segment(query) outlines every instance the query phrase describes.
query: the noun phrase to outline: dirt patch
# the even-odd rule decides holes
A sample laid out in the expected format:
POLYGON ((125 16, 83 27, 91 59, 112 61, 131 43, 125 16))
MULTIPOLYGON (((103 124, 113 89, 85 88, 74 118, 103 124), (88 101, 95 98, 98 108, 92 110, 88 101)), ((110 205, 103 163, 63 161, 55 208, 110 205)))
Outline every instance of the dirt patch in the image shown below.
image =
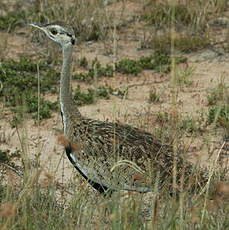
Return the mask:
MULTIPOLYGON (((73 81, 73 89, 79 85, 84 89, 98 85, 109 85, 113 88, 128 88, 128 93, 125 99, 120 98, 116 96, 111 96, 109 100, 98 100, 96 104, 80 107, 81 113, 85 116, 94 119, 123 122, 128 123, 134 126, 140 127, 152 132, 154 131, 154 125, 150 117, 160 112, 168 112, 173 108, 172 97, 173 86, 171 74, 160 74, 153 71, 144 71, 137 76, 117 74, 112 78, 101 78, 97 81, 89 84, 73 81), (151 90, 155 90, 160 97, 161 103, 149 103, 149 94, 151 90)), ((38 127, 33 120, 26 120, 22 127, 17 130, 9 125, 12 118, 9 109, 1 105, 0 136, 1 134, 0 150, 9 149, 13 151, 22 148, 22 138, 26 137, 27 154, 29 158, 34 159, 37 154, 41 153, 41 165, 44 170, 51 172, 61 179, 62 171, 57 169, 63 153, 63 148, 56 143, 57 136, 62 134, 62 125, 60 113, 53 113, 52 118, 42 122, 38 127)), ((221 55, 214 51, 208 49, 197 53, 186 55, 188 59, 185 67, 178 68, 194 68, 191 77, 192 82, 190 86, 181 87, 178 91, 177 106, 180 116, 188 115, 192 117, 198 117, 202 111, 206 114, 208 109, 206 96, 209 90, 217 87, 221 77, 224 76, 224 83, 229 86, 229 56, 225 53, 221 55)), ((152 50, 139 49, 139 39, 142 35, 142 31, 138 31, 134 38, 133 35, 138 27, 136 25, 125 31, 121 30, 116 39, 117 46, 113 47, 113 40, 103 42, 99 41, 95 42, 86 42, 76 46, 74 53, 74 58, 85 57, 90 61, 96 58, 104 65, 113 62, 122 58, 137 58, 152 54, 152 50), (117 55, 112 55, 115 48, 117 55)), ((206 161, 209 148, 217 148, 223 143, 222 138, 222 133, 213 131, 211 128, 198 136, 184 139, 190 142, 191 155, 190 159, 196 162, 196 158, 206 161)), ((7 58, 17 59, 22 54, 27 54, 34 55, 38 47, 32 44, 30 37, 24 35, 30 33, 29 29, 24 28, 14 33, 7 34, 7 58)), ((139 4, 125 1, 125 6, 120 2, 109 5, 107 9, 114 12, 116 18, 126 18, 126 21, 131 21, 133 17, 141 8, 139 4)), ((65 177, 71 177, 73 168, 64 155, 64 163, 62 163, 65 177)), ((53 101, 58 100, 58 95, 46 95, 45 97, 53 101)), ((80 71, 74 61, 74 73, 80 71)), ((62 54, 58 52, 58 58, 62 54)))

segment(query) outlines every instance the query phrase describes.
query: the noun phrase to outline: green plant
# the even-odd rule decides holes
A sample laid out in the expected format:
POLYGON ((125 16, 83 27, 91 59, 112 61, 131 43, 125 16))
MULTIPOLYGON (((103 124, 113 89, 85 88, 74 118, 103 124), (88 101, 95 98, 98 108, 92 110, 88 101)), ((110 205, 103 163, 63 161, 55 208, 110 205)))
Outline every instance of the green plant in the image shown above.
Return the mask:
POLYGON ((112 66, 108 64, 104 67, 103 68, 101 64, 97 59, 97 58, 93 60, 92 63, 91 76, 92 74, 95 79, 97 77, 98 78, 103 76, 108 77, 113 77, 113 68, 112 66))
POLYGON ((148 101, 151 103, 157 103, 161 102, 160 94, 159 96, 154 88, 153 90, 150 90, 149 95, 148 101))
POLYGON ((137 60, 127 59, 123 59, 117 63, 116 62, 116 66, 115 64, 116 71, 126 74, 132 74, 136 76, 137 75, 142 71, 142 67, 139 64, 137 60))
POLYGON ((200 125, 199 121, 190 116, 187 116, 185 117, 180 121, 178 126, 180 127, 178 128, 183 130, 188 134, 193 134, 198 132, 199 130, 200 132, 200 125))
POLYGON ((225 84, 224 79, 221 79, 218 85, 218 86, 211 90, 207 96, 208 105, 211 106, 216 105, 220 103, 228 103, 229 101, 229 87, 225 84))
POLYGON ((192 19, 192 17, 189 12, 189 10, 187 6, 182 4, 177 4, 173 5, 169 3, 158 3, 154 4, 151 4, 141 17, 148 22, 148 23, 157 27, 157 28, 161 28, 163 26, 168 26, 171 24, 171 20, 173 12, 174 10, 174 20, 176 24, 185 26, 189 25, 192 19))
POLYGON ((188 66, 184 68, 179 68, 179 65, 175 70, 175 76, 174 81, 175 79, 175 84, 179 86, 180 87, 187 86, 191 86, 193 82, 192 79, 192 77, 194 72, 194 68, 192 67, 188 67, 188 66))
MULTIPOLYGON (((17 150, 13 152, 11 150, 7 149, 8 150, 0 150, 0 166, 3 165, 8 167, 18 172, 22 173, 22 168, 16 162, 21 159, 21 151, 19 150, 17 150)), ((0 175, 0 179, 3 179, 3 175, 5 172, 6 171, 1 171, 1 166, 0 169, 2 175, 0 175)), ((1 202, 1 190, 0 192, 0 204, 1 202)), ((0 183, 0 190, 1 188, 1 181, 0 183)))
MULTIPOLYGON (((95 58, 92 62, 92 64, 88 71, 89 72, 83 72, 75 74, 72 77, 73 79, 81 81, 85 81, 89 82, 94 79, 96 78, 105 77, 113 77, 113 68, 112 66, 107 64, 105 67, 102 66, 100 62, 96 59, 95 58)), ((84 67, 88 66, 88 63, 86 58, 85 57, 80 65, 85 65, 84 67)))
POLYGON ((1 151, 0 149, 0 162, 3 163, 7 162, 8 163, 10 161, 9 154, 8 155, 9 151, 1 151))
POLYGON ((4 16, 0 16, 0 29, 2 30, 6 30, 10 32, 18 26, 22 26, 25 22, 27 17, 27 15, 26 11, 22 10, 18 10, 7 14, 4 16))
POLYGON ((100 86, 98 87, 97 87, 95 91, 96 95, 98 98, 109 99, 110 97, 111 88, 110 87, 100 86))
POLYGON ((91 104, 95 103, 97 97, 98 98, 109 99, 110 90, 103 86, 100 86, 95 89, 91 88, 87 89, 87 92, 82 92, 80 88, 80 86, 78 86, 75 90, 74 95, 73 97, 77 105, 81 106, 87 104, 91 104))
MULTIPOLYGON (((185 32, 181 35, 176 36, 173 38, 174 48, 176 50, 186 53, 195 52, 199 50, 201 50, 210 46, 211 42, 208 35, 206 34, 207 33, 198 35, 199 34, 190 34, 190 31, 186 31, 188 32, 185 32)), ((172 40, 171 35, 170 33, 159 36, 158 36, 153 39, 150 47, 161 52, 166 52, 170 51, 171 47, 172 40)))
POLYGON ((169 122, 171 118, 170 119, 170 114, 167 112, 160 112, 156 114, 156 122, 157 122, 162 125, 166 124, 165 123, 169 122))
MULTIPOLYGON (((20 121, 23 113, 28 112, 33 114, 33 119, 38 117, 34 114, 38 112, 38 103, 37 92, 38 82, 37 77, 38 67, 39 65, 40 83, 40 92, 43 93, 52 92, 56 92, 59 77, 59 73, 55 72, 55 70, 51 70, 49 66, 44 62, 40 62, 38 65, 36 62, 25 56, 21 56, 19 61, 10 60, 6 60, 1 63, 0 68, 0 74, 1 82, 3 86, 0 92, 0 96, 7 106, 17 107, 13 109, 15 113, 20 113, 16 115, 14 120, 16 123, 20 121), (19 108, 27 106, 25 108, 19 108)), ((40 102, 40 110, 39 114, 41 119, 50 118, 51 116, 51 110, 56 110, 57 106, 56 103, 52 103, 46 100, 41 97, 40 102)))
POLYGON ((46 2, 36 2, 36 9, 34 13, 30 17, 30 21, 34 21, 42 23, 46 23, 52 21, 56 21, 61 18, 68 24, 73 26, 79 42, 82 41, 101 40, 106 39, 110 32, 110 26, 111 22, 112 14, 105 10, 104 5, 102 1, 92 0, 78 1, 74 1, 70 4, 63 2, 60 0, 51 0, 46 2))
POLYGON ((226 0, 218 1, 212 1, 210 2, 206 0, 200 1, 194 1, 190 2, 185 0, 186 1, 182 1, 170 2, 171 1, 163 2, 153 2, 155 3, 150 2, 146 5, 141 17, 144 20, 150 25, 154 26, 156 29, 160 29, 168 27, 173 24, 177 30, 179 29, 188 28, 194 31, 202 31, 206 29, 206 25, 214 12, 214 15, 219 15, 227 9, 227 5, 226 0))
MULTIPOLYGON (((171 57, 170 52, 161 52, 157 51, 153 54, 148 56, 143 56, 136 60, 127 58, 119 61, 115 63, 115 71, 126 74, 132 74, 136 76, 144 70, 155 70, 159 72, 164 72, 166 73, 170 71, 172 60, 173 59, 176 64, 182 63, 186 62, 187 58, 180 56, 171 57)), ((87 72, 83 72, 79 73, 73 75, 72 78, 76 80, 89 82, 93 79, 103 77, 113 77, 114 73, 114 67, 108 64, 104 68, 101 64, 96 58, 92 62, 91 66, 87 72)), ((81 67, 83 65, 88 66, 88 62, 86 58, 83 58, 80 62, 81 67)))
POLYGON ((209 124, 214 123, 222 127, 229 127, 229 105, 219 106, 221 105, 217 105, 210 108, 208 114, 208 120, 209 124))
POLYGON ((87 68, 88 66, 88 62, 86 58, 87 57, 83 57, 79 59, 79 66, 82 67, 87 68))
MULTIPOLYGON (((54 154, 45 169, 35 164, 31 157, 38 155, 35 148, 29 149, 30 142, 24 132, 25 127, 16 125, 14 129, 23 140, 21 144, 22 151, 14 152, 10 150, 4 150, 0 148, 0 229, 30 229, 37 230, 44 226, 46 230, 57 229, 65 230, 82 229, 146 229, 228 229, 229 223, 229 208, 227 200, 223 200, 223 194, 211 194, 203 189, 202 194, 188 194, 182 184, 184 178, 176 178, 179 192, 176 197, 171 195, 171 190, 161 189, 155 180, 152 193, 142 194, 121 191, 103 197, 90 188, 85 181, 80 179, 78 173, 73 173, 69 178, 67 168, 56 162, 54 154), (14 165, 23 165, 22 155, 28 162, 28 168, 24 167, 21 175, 15 177, 14 165), (57 172, 61 172, 61 176, 55 176, 57 172)), ((26 57, 21 57, 19 61, 7 60, 3 61, 0 66, 0 96, 3 103, 15 108, 14 118, 16 123, 31 116, 37 119, 39 110, 40 119, 51 116, 51 111, 57 109, 57 105, 45 99, 45 93, 57 93, 59 75, 51 64, 26 57), (40 89, 40 98, 36 97, 40 89), (40 86, 38 90, 38 75, 40 86)), ((176 30, 185 35, 174 37, 174 48, 183 52, 192 52, 207 47, 210 43, 206 28, 209 19, 218 15, 225 6, 226 0, 162 1, 150 0, 147 8, 148 14, 145 20, 158 28, 159 34, 169 31, 174 22, 176 30), (168 2, 178 2, 176 6, 168 5, 168 2), (191 30, 188 34, 185 30, 191 30), (174 10, 174 21, 172 19, 174 10)), ((110 39, 109 33, 114 29, 114 22, 117 18, 109 18, 109 12, 123 7, 121 14, 126 15, 125 3, 128 7, 131 1, 100 1, 96 0, 74 1, 48 0, 50 1, 33 1, 38 5, 35 13, 24 21, 42 22, 53 21, 60 18, 73 24, 78 40, 95 40, 110 39)), ((78 80, 89 81, 102 77, 112 77, 117 72, 138 75, 144 70, 152 70, 164 73, 169 73, 174 64, 186 63, 186 58, 171 56, 171 41, 169 33, 168 38, 163 35, 152 39, 150 49, 155 44, 155 51, 152 55, 131 59, 121 60, 115 64, 116 70, 113 66, 103 65, 96 59, 90 62, 84 57, 78 62, 81 67, 85 68, 85 72, 72 76, 78 80)), ((191 138, 179 139, 181 135, 202 138, 200 134, 202 124, 199 118, 195 118, 190 115, 182 117, 174 111, 178 105, 171 104, 170 98, 165 104, 159 107, 164 109, 155 114, 159 106, 151 106, 154 114, 143 122, 143 116, 149 116, 150 111, 141 110, 137 117, 138 122, 148 124, 141 128, 155 131, 155 135, 160 138, 165 145, 170 144, 176 151, 176 146, 188 139, 187 147, 191 138)), ((208 122, 229 130, 228 113, 228 89, 226 81, 209 92, 208 98, 209 112, 207 116, 208 122)), ((100 98, 108 99, 111 95, 125 97, 128 93, 128 88, 112 88, 108 86, 101 86, 84 90, 77 88, 74 92, 75 101, 81 105, 93 103, 100 98)), ((192 67, 180 69, 186 65, 175 66, 174 72, 176 83, 173 88, 192 85, 192 67)), ((153 89, 148 96, 150 102, 157 103, 163 99, 161 92, 153 89)), ((122 25, 123 32, 136 25, 134 20, 140 16, 135 14, 128 23, 122 25)), ((220 171, 215 177, 209 178, 209 185, 216 188, 215 184, 222 175, 220 171)), ((188 158, 189 151, 177 151, 179 157, 188 158)), ((15 28, 21 24, 7 22, 9 26, 2 29, 15 28)), ((192 174, 187 176, 191 179, 200 172, 194 168, 192 174)), ((210 172, 214 173, 222 166, 215 165, 210 172)), ((42 145, 42 155, 47 153, 47 149, 42 145)), ((31 139, 36 143, 41 142, 39 134, 38 140, 31 139)), ((165 96, 170 95, 170 87, 166 92, 165 96)), ((162 168, 167 169, 166 161, 162 168)), ((213 165, 208 160, 209 168, 213 165)), ((153 150, 151 155, 157 157, 153 150)), ((132 0, 131 7, 136 2, 132 0)), ((174 161, 174 170, 176 161, 176 155, 174 161)), ((166 178, 160 178, 167 183, 166 178)), ((148 30, 144 21, 143 26, 148 30)), ((228 188, 226 183, 223 188, 228 188)), ((206 131, 206 137, 210 133, 206 131)), ((156 170, 152 169, 151 174, 156 170)), ((129 110, 127 115, 129 119, 129 110)))
POLYGON ((140 57, 140 58, 136 60, 128 59, 124 59, 116 63, 116 71, 123 73, 137 75, 144 70, 147 69, 155 70, 159 72, 163 72, 166 73, 170 71, 172 60, 173 59, 176 64, 186 62, 187 59, 185 57, 181 57, 177 56, 172 58, 168 52, 160 52, 156 51, 153 55, 140 57))
POLYGON ((3 88, 0 93, 0 96, 4 96, 5 100, 9 103, 15 105, 13 98, 16 96, 20 96, 23 91, 26 95, 28 91, 35 93, 37 90, 37 75, 39 65, 40 77, 41 93, 56 92, 57 88, 57 84, 59 79, 59 73, 55 72, 56 71, 50 68, 47 63, 43 62, 38 63, 29 58, 25 56, 21 56, 19 61, 10 60, 6 60, 0 64, 0 75, 1 81, 3 85, 3 88))
POLYGON ((224 76, 222 76, 217 87, 213 88, 207 96, 208 105, 210 106, 208 113, 208 123, 211 124, 215 124, 219 127, 221 127, 225 129, 227 133, 227 137, 229 135, 228 130, 229 132, 229 88, 225 82, 225 80, 224 76))
POLYGON ((78 86, 75 91, 74 94, 73 98, 74 98, 76 104, 80 106, 86 104, 93 104, 95 101, 94 94, 94 90, 90 89, 87 90, 87 93, 82 92, 80 88, 80 86, 78 86))
POLYGON ((29 117, 28 114, 31 114, 32 118, 35 120, 39 119, 40 120, 51 118, 51 114, 53 111, 57 111, 58 107, 58 103, 56 102, 52 102, 41 97, 38 100, 38 97, 32 94, 28 94, 21 97, 21 101, 17 106, 12 108, 13 113, 14 111, 14 116, 12 121, 11 124, 14 128, 15 127, 23 121, 24 119, 29 117))
POLYGON ((44 92, 49 90, 48 85, 54 85, 56 80, 59 75, 58 73, 53 70, 51 71, 49 65, 43 62, 38 63, 34 61, 28 57, 24 56, 20 56, 20 60, 19 61, 9 60, 5 60, 5 61, 1 63, 0 69, 0 73, 1 79, 4 85, 4 88, 7 83, 15 85, 16 87, 20 87, 24 84, 24 88, 19 88, 21 89, 25 89, 28 87, 35 87, 37 83, 37 79, 32 78, 31 76, 32 74, 36 74, 38 70, 38 65, 40 70, 42 74, 46 76, 41 77, 41 82, 44 86, 43 91, 44 92))
POLYGON ((26 97, 26 105, 27 109, 26 109, 28 113, 32 113, 33 115, 32 117, 35 119, 39 118, 38 117, 38 111, 39 111, 39 117, 40 119, 44 119, 51 118, 51 111, 56 111, 58 108, 58 103, 56 102, 51 102, 41 97, 40 99, 36 96, 31 96, 31 95, 26 97), (39 106, 39 110, 38 110, 38 106, 39 106), (39 104, 38 103, 39 100, 39 104))

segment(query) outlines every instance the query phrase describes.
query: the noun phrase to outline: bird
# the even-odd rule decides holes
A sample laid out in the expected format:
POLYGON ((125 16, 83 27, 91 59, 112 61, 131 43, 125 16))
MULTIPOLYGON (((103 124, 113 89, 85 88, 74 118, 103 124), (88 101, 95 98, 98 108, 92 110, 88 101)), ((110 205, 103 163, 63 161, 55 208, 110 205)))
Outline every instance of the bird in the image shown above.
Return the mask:
MULTIPOLYGON (((104 194, 110 192, 122 190, 133 191, 144 193, 153 191, 157 180, 159 189, 168 188, 171 192, 174 188, 173 178, 174 162, 176 162, 177 174, 177 180, 179 181, 183 174, 186 175, 185 179, 185 183, 190 181, 190 175, 193 175, 193 165, 184 159, 181 154, 174 155, 172 144, 161 143, 163 142, 151 133, 126 124, 96 120, 83 116, 72 97, 70 81, 73 49, 77 42, 73 27, 57 22, 45 24, 30 23, 30 25, 42 31, 52 40, 60 45, 62 50, 63 61, 60 78, 60 93, 59 97, 61 114, 63 126, 63 136, 59 137, 59 142, 64 146, 67 157, 72 164, 83 178, 97 191, 104 194)), ((199 174, 195 177, 195 181, 199 181, 199 174)), ((201 172, 200 179, 204 178, 201 172)))

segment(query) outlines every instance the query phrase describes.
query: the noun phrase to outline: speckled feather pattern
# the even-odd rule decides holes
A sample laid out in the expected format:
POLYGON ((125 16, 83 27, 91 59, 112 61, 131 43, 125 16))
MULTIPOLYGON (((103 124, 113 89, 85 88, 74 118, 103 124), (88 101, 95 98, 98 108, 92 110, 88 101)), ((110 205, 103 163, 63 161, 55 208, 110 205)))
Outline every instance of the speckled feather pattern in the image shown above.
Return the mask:
POLYGON ((171 145, 162 143, 155 137, 151 134, 131 126, 117 123, 105 122, 89 119, 82 116, 71 97, 70 77, 70 73, 72 58, 73 46, 76 40, 73 29, 61 23, 55 23, 45 24, 47 25, 31 24, 30 25, 43 31, 51 39, 61 45, 63 53, 63 62, 60 83, 60 100, 61 112, 64 129, 64 135, 60 140, 66 151, 67 156, 70 161, 82 176, 96 189, 101 192, 109 190, 117 190, 122 189, 143 192, 147 192, 152 190, 155 183, 157 180, 160 187, 168 187, 170 191, 174 190, 172 183, 174 164, 176 160, 176 168, 178 185, 181 178, 184 178, 184 187, 189 184, 190 179, 194 180, 196 186, 201 186, 202 182, 207 182, 203 172, 194 175, 194 179, 189 175, 193 175, 193 168, 191 164, 184 160, 182 154, 178 153, 175 158, 173 153, 173 149, 171 145))

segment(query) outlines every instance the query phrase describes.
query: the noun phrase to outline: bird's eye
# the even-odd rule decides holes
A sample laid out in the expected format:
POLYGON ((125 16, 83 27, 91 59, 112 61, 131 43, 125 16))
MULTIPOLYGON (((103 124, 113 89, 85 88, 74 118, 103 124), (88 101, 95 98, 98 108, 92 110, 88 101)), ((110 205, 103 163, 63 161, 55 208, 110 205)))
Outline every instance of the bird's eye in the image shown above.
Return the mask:
POLYGON ((52 28, 50 31, 52 35, 56 35, 58 33, 56 29, 52 28))

